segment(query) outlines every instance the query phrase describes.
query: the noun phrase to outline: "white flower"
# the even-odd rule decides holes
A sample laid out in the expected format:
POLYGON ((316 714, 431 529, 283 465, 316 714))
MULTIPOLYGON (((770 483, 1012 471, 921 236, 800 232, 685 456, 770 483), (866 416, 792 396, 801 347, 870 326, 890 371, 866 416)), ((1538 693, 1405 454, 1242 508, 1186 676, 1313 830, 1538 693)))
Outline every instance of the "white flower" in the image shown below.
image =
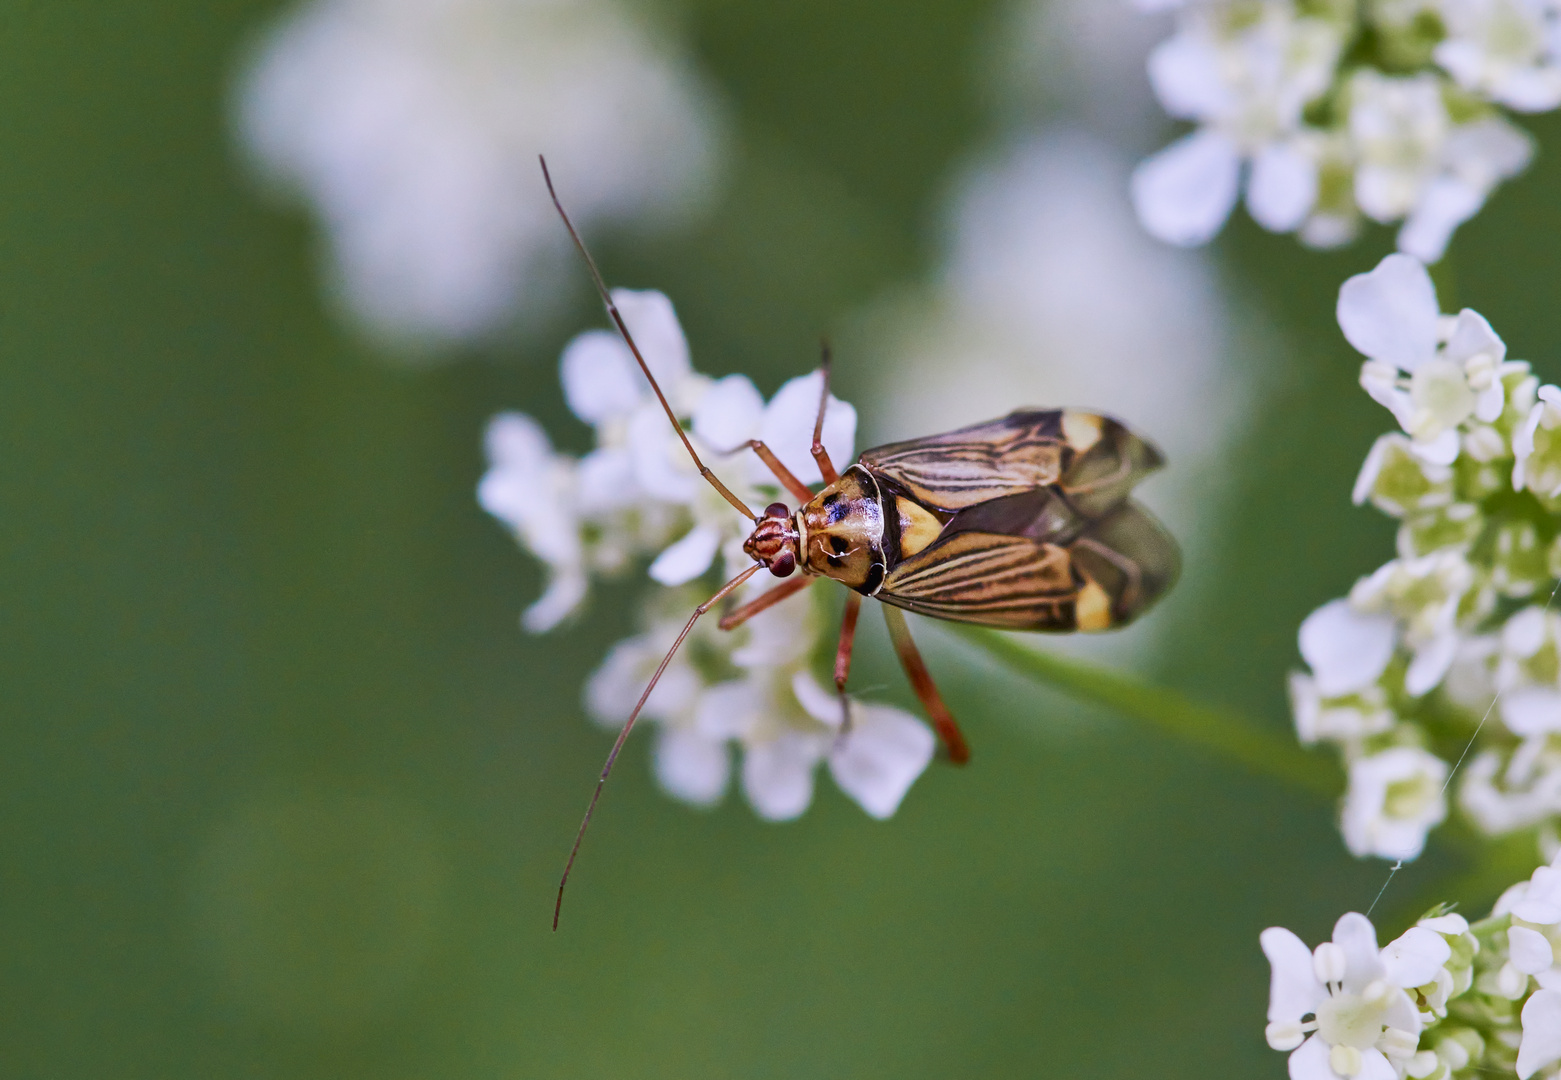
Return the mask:
POLYGON ((1538 389, 1536 402, 1531 406, 1525 419, 1513 432, 1512 447, 1515 460, 1512 478, 1513 487, 1518 490, 1527 488, 1544 497, 1555 498, 1561 495, 1561 465, 1556 459, 1561 448, 1561 439, 1555 432, 1561 425, 1561 388, 1546 384, 1538 389), (1543 438, 1545 453, 1536 459, 1536 447, 1543 438))
POLYGON ((1389 77, 1369 68, 1361 68, 1349 79, 1349 131, 1359 156, 1354 185, 1356 201, 1363 213, 1380 223, 1400 219, 1414 208, 1424 187, 1438 169, 1451 124, 1436 75, 1424 73, 1407 77, 1389 77))
POLYGON ((1219 231, 1237 199, 1243 162, 1253 163, 1246 191, 1252 215, 1273 229, 1291 229, 1301 224, 1317 195, 1318 180, 1315 160, 1290 140, 1300 131, 1303 107, 1327 88, 1343 42, 1343 29, 1332 21, 1297 15, 1293 5, 1283 0, 1262 0, 1256 4, 1191 6, 1179 21, 1177 33, 1153 50, 1148 69, 1155 92, 1170 115, 1200 123, 1198 130, 1142 163, 1132 178, 1133 201, 1145 228, 1158 238, 1179 245, 1202 244, 1219 231))
POLYGON ((1266 1037, 1272 1049, 1293 1052, 1288 1063, 1291 1080, 1396 1080, 1417 1048, 1423 1019, 1405 989, 1429 983, 1451 952, 1443 937, 1418 926, 1379 954, 1374 926, 1362 915, 1349 912, 1336 923, 1332 940, 1310 951, 1292 931, 1272 926, 1259 937, 1272 970, 1266 1037))
POLYGON ((1450 129, 1442 145, 1438 172, 1424 184, 1397 237, 1397 249, 1429 263, 1440 261, 1455 229, 1476 214, 1499 183, 1525 170, 1533 155, 1533 139, 1503 117, 1491 115, 1450 129))
POLYGON ((1541 1069, 1561 1059, 1561 990, 1544 989, 1532 994, 1521 1013, 1522 1035, 1516 1062, 1517 1080, 1527 1080, 1541 1069))
POLYGON ((1503 385, 1505 346, 1481 316, 1465 308, 1447 329, 1445 346, 1441 341, 1444 326, 1429 275, 1417 258, 1397 253, 1384 258, 1374 270, 1349 278, 1340 289, 1337 320, 1349 343, 1369 358, 1362 367, 1361 384, 1374 399, 1389 409, 1413 440, 1415 453, 1429 463, 1447 465, 1456 459, 1460 449, 1459 426, 1474 417, 1488 423, 1500 416, 1505 400, 1503 385))
POLYGON ((1443 788, 1450 770, 1446 762, 1419 747, 1398 746, 1354 760, 1349 765, 1348 784, 1341 816, 1341 828, 1348 849, 1357 856, 1371 855, 1392 859, 1413 859, 1421 853, 1428 832, 1445 818, 1447 808, 1443 788))
MULTIPOLYGON (((657 778, 668 794, 696 805, 711 805, 721 798, 730 782, 732 746, 741 750, 741 786, 751 806, 766 820, 790 820, 804 812, 812 800, 815 768, 826 760, 838 786, 874 818, 890 818, 933 756, 935 737, 923 722, 897 708, 849 701, 853 726, 841 737, 842 710, 839 697, 817 685, 806 664, 818 634, 818 621, 809 597, 799 597, 770 608, 730 634, 701 623, 695 632, 697 638, 677 654, 645 706, 643 717, 660 725, 654 759, 657 778), (741 672, 740 677, 713 682, 699 671, 689 645, 741 672)), ((587 685, 586 702, 593 717, 608 726, 623 723, 683 622, 668 615, 645 634, 617 644, 587 685)), ((743 597, 750 601, 773 585, 762 577, 743 597)))
POLYGON ((524 626, 533 632, 543 632, 556 625, 576 608, 587 592, 587 575, 576 502, 576 471, 572 461, 553 453, 546 434, 532 418, 519 413, 502 413, 490 421, 485 441, 490 468, 478 485, 478 501, 485 510, 511 527, 520 541, 549 568, 549 582, 545 594, 524 613, 524 626))
POLYGON ((1493 909, 1493 914, 1510 916, 1510 925, 1507 931, 1510 966, 1522 975, 1533 978, 1544 990, 1561 991, 1561 853, 1550 864, 1538 867, 1527 882, 1520 882, 1504 892, 1493 909))
POLYGON ((1550 0, 1444 0, 1437 6, 1446 28, 1446 38, 1435 47, 1434 59, 1464 87, 1522 112, 1546 111, 1561 104, 1561 68, 1557 62, 1561 44, 1557 21, 1561 14, 1550 0))
POLYGON ((1291 673, 1288 683, 1291 705, 1298 737, 1303 744, 1310 745, 1320 740, 1329 740, 1350 746, 1369 736, 1391 730, 1396 718, 1380 686, 1370 684, 1351 694, 1326 697, 1321 693, 1316 678, 1300 673, 1291 673))
POLYGON ((1311 669, 1318 693, 1324 697, 1333 698, 1361 691, 1376 682, 1393 656, 1397 635, 1394 619, 1390 615, 1360 612, 1345 600, 1334 600, 1316 610, 1303 621, 1299 633, 1299 650, 1311 669))
POLYGON ((1463 766, 1458 802, 1478 828, 1488 835, 1496 836, 1536 825, 1561 812, 1561 760, 1543 765, 1531 759, 1536 755, 1523 753, 1529 747, 1542 747, 1543 743, 1533 739, 1515 751, 1507 762, 1497 750, 1483 751, 1463 766))
POLYGON ((537 174, 537 155, 544 152, 578 225, 679 215, 707 193, 715 158, 716 128, 705 93, 690 69, 657 43, 612 0, 309 0, 271 30, 240 81, 237 105, 240 136, 263 174, 312 202, 327 231, 331 283, 350 312, 380 337, 433 344, 488 334, 522 311, 537 312, 557 296, 561 270, 574 255, 537 174))

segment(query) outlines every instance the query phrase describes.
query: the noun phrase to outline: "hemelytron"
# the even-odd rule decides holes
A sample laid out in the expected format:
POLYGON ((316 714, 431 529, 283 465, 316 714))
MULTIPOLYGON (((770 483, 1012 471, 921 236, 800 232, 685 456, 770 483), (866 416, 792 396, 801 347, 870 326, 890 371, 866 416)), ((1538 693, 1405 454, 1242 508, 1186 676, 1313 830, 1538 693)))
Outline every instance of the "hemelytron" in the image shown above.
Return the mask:
POLYGON ((565 885, 603 785, 649 694, 698 619, 761 569, 789 580, 721 618, 720 627, 730 629, 825 577, 848 587, 834 674, 847 729, 846 684, 862 597, 879 599, 897 655, 953 762, 968 761, 968 747, 909 634, 901 609, 937 618, 1010 630, 1098 632, 1124 625, 1149 607, 1174 583, 1180 563, 1175 543, 1159 523, 1130 498, 1133 486, 1164 462, 1154 446, 1111 417, 1078 409, 1021 409, 999 419, 944 434, 871 448, 840 473, 821 442, 829 387, 828 355, 811 449, 825 484, 817 493, 801 483, 760 440, 748 444, 800 506, 795 512, 777 501, 756 515, 702 463, 642 357, 594 262, 560 203, 544 161, 542 167, 550 194, 612 318, 701 474, 736 510, 755 523, 743 549, 755 562, 696 609, 650 680, 608 755, 564 871, 553 918, 556 929, 565 885))

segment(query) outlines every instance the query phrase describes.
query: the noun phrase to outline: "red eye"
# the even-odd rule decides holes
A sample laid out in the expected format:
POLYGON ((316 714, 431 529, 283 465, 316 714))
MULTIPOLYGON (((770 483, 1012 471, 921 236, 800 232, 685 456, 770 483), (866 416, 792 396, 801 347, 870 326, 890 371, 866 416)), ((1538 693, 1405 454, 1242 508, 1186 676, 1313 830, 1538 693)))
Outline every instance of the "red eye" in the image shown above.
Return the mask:
POLYGON ((790 512, 785 503, 778 502, 767 505, 762 516, 773 518, 785 519, 790 517, 790 512))
POLYGON ((787 577, 796 570, 796 560, 791 550, 785 549, 780 552, 770 561, 769 568, 772 574, 777 577, 787 577))

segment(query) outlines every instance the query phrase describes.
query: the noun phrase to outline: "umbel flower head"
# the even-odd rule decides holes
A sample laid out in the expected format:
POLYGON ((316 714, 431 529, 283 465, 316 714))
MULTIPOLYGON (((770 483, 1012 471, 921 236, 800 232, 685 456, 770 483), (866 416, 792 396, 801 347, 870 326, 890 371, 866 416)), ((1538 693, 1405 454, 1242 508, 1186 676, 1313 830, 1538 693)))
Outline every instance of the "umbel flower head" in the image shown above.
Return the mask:
POLYGON ((1288 1073, 1293 1080, 1438 1080, 1506 1075, 1525 1080, 1540 1074, 1549 1080, 1561 1075, 1561 971, 1553 952, 1561 935, 1561 860, 1561 855, 1504 894, 1489 917, 1474 924, 1443 906, 1433 910, 1397 939, 1379 951, 1375 928, 1365 916, 1350 912, 1337 921, 1332 940, 1311 950, 1291 931, 1271 926, 1259 938, 1272 970, 1266 1038, 1272 1048, 1290 1053, 1288 1073))
POLYGON ((1344 839, 1353 853, 1399 859, 1418 856, 1429 829, 1446 819, 1451 780, 1462 812, 1479 829, 1490 835, 1552 827, 1561 817, 1561 614, 1552 604, 1561 568, 1561 389, 1540 385, 1527 363, 1507 359, 1505 343, 1476 311, 1441 314, 1431 280, 1418 260, 1396 253, 1341 288, 1337 316, 1347 340, 1365 356, 1359 381, 1368 394, 1390 411, 1400 430, 1381 436, 1368 454, 1352 495, 1399 520, 1398 556, 1308 617, 1300 629, 1300 650, 1308 669, 1292 675, 1290 685, 1297 731, 1304 744, 1328 743, 1340 751, 1350 775, 1343 811, 1344 839), (1451 765, 1467 756, 1456 778, 1451 765))
MULTIPOLYGON (((488 470, 478 485, 478 499, 547 570, 549 584, 521 620, 531 633, 548 632, 579 611, 594 577, 622 575, 647 560, 654 586, 642 606, 643 632, 616 644, 584 687, 585 708, 597 722, 616 729, 624 722, 692 610, 711 590, 693 586, 718 564, 727 577, 751 563, 741 548, 751 526, 700 477, 624 342, 615 333, 593 329, 574 338, 562 353, 561 376, 567 406, 594 431, 595 447, 580 459, 558 453, 537 421, 518 412, 496 415, 487 429, 488 470)), ((732 781, 734 747, 741 751, 740 787, 758 814, 769 820, 793 819, 809 807, 816 768, 824 762, 840 788, 874 817, 889 818, 933 756, 934 736, 918 718, 893 707, 850 701, 850 734, 843 734, 841 701, 815 678, 812 662, 824 642, 815 589, 764 610, 730 633, 703 619, 669 665, 641 716, 657 725, 655 774, 667 793, 694 805, 720 801, 732 781)), ((809 449, 823 382, 819 372, 788 381, 768 402, 744 375, 713 379, 694 370, 685 336, 669 300, 662 293, 617 290, 611 295, 697 451, 727 487, 752 506, 783 498, 768 470, 747 449, 748 440, 761 438, 804 484, 822 480, 809 449)), ((857 422, 852 406, 830 397, 822 436, 833 460, 850 461, 857 422)), ((747 583, 737 599, 751 602, 780 580, 760 574, 747 583)))
POLYGON ((1153 88, 1170 116, 1193 123, 1194 130, 1142 163, 1132 181, 1133 199, 1145 228, 1164 241, 1185 245, 1203 244, 1219 231, 1243 192, 1251 217, 1271 232, 1295 232, 1308 246, 1331 247, 1351 241, 1363 220, 1401 223, 1397 247, 1430 263, 1440 259, 1454 230, 1476 213, 1499 183, 1523 170, 1532 156, 1532 140, 1501 111, 1539 112, 1561 106, 1561 41, 1553 0, 1137 0, 1142 8, 1177 8, 1175 33, 1152 52, 1148 67, 1153 88))

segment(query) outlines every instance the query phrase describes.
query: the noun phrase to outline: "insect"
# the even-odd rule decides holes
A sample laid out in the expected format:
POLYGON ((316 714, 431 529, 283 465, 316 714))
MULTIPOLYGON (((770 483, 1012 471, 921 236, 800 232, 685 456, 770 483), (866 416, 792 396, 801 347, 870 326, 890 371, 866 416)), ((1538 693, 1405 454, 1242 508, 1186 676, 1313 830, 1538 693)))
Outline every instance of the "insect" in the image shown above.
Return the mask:
POLYGON ((1111 417, 1078 409, 1021 409, 999 419, 944 434, 872 448, 840 473, 823 446, 822 431, 829 394, 829 356, 825 350, 822 391, 810 449, 825 483, 818 493, 805 486, 761 440, 747 443, 799 505, 796 511, 777 501, 756 515, 701 460, 654 378, 584 243, 564 210, 542 159, 547 189, 608 311, 699 472, 735 510, 754 523, 743 550, 755 561, 696 608, 652 676, 614 743, 593 792, 560 881, 553 922, 556 931, 565 887, 608 775, 650 694, 698 619, 732 594, 761 569, 788 580, 719 619, 726 631, 827 577, 848 587, 833 677, 843 712, 842 738, 851 726, 845 691, 862 597, 879 599, 897 656, 953 763, 967 762, 969 748, 910 635, 902 610, 937 618, 1011 630, 1099 632, 1127 624, 1172 586, 1180 567, 1176 545, 1161 525, 1129 497, 1134 485, 1164 462, 1154 446, 1111 417))

